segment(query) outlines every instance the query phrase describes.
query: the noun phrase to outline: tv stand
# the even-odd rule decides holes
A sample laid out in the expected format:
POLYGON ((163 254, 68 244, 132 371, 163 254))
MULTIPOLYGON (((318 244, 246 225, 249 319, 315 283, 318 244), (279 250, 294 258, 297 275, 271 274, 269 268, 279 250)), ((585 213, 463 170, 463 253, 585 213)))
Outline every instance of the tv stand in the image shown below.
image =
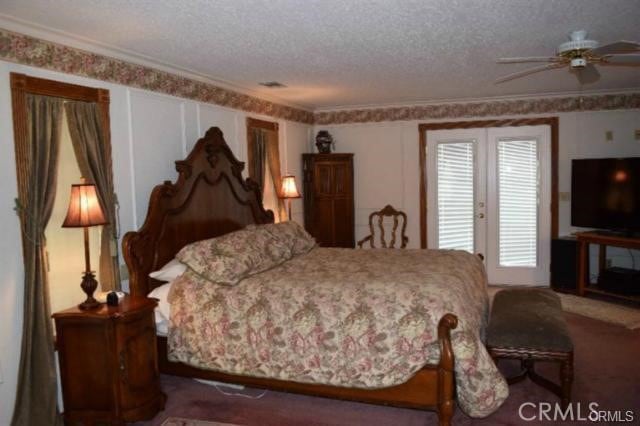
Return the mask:
POLYGON ((597 244, 600 246, 599 259, 599 275, 606 267, 606 250, 607 246, 631 249, 640 249, 640 238, 617 235, 610 232, 591 231, 577 233, 576 238, 578 242, 578 295, 583 296, 588 293, 602 294, 613 297, 640 302, 640 296, 632 296, 624 295, 603 290, 591 285, 589 277, 589 244, 597 244))
POLYGON ((640 238, 640 233, 637 232, 627 231, 601 230, 594 231, 589 231, 602 236, 609 237, 620 237, 625 238, 636 239, 640 238))

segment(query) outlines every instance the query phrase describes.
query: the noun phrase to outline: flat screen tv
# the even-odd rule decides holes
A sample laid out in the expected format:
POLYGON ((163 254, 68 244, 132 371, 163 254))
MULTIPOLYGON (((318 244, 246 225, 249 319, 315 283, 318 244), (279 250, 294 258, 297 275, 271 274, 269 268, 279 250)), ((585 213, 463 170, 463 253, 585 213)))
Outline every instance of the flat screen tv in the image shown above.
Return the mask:
POLYGON ((593 228, 630 233, 640 233, 640 157, 628 158, 580 159, 572 161, 572 199, 571 220, 572 226, 593 228))

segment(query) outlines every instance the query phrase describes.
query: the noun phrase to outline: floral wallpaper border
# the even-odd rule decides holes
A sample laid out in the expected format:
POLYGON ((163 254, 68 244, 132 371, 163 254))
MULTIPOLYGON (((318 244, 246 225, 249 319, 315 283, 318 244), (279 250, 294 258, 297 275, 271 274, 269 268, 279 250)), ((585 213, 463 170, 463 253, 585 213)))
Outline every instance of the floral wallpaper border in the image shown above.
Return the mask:
POLYGON ((515 100, 496 100, 481 102, 434 104, 429 105, 330 111, 316 112, 314 116, 314 123, 320 125, 354 123, 440 119, 536 114, 583 111, 630 109, 640 109, 640 93, 630 93, 628 94, 594 95, 542 98, 515 100))
POLYGON ((314 118, 312 112, 272 102, 199 81, 149 67, 66 46, 29 36, 0 29, 0 59, 22 64, 100 80, 203 102, 302 123, 312 124, 314 118))
POLYGON ((640 109, 640 93, 611 94, 504 100, 493 100, 474 102, 326 111, 313 112, 276 103, 171 73, 82 50, 6 30, 0 28, 0 59, 12 62, 90 78, 222 106, 291 121, 320 125, 396 121, 446 119, 584 111, 631 109, 640 109))

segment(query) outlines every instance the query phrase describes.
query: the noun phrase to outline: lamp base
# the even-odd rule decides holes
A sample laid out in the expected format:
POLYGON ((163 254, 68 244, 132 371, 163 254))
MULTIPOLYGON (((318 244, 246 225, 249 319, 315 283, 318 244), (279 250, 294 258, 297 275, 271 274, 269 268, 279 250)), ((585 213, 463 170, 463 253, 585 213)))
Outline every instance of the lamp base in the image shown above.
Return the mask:
POLYGON ((83 291, 87 294, 86 300, 82 303, 77 307, 83 310, 88 310, 97 308, 101 305, 93 296, 93 294, 97 288, 98 284, 92 271, 86 271, 83 276, 83 279, 81 283, 81 287, 83 291))

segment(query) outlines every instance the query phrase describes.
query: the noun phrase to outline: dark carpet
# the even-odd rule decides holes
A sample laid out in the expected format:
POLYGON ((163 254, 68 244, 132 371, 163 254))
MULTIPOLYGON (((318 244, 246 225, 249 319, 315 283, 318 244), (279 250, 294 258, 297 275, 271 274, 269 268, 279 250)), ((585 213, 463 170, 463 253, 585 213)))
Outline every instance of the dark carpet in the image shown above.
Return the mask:
MULTIPOLYGON (((380 406, 268 391, 261 399, 254 399, 224 395, 215 388, 189 379, 167 376, 162 376, 162 387, 168 398, 165 410, 157 415, 153 420, 138 425, 159 425, 169 416, 194 419, 211 420, 242 425, 350 425, 437 425, 437 416, 431 412, 380 406)), ((574 402, 580 402, 585 413, 589 402, 597 402, 599 410, 634 410, 635 421, 630 424, 640 424, 640 330, 632 330, 572 314, 566 314, 575 347, 575 373, 573 397, 574 402)), ((510 425, 532 423, 523 421, 518 414, 520 405, 525 402, 539 403, 544 402, 557 403, 557 397, 527 380, 510 387, 510 397, 499 410, 485 419, 471 419, 458 409, 454 418, 454 425, 510 425)), ((556 365, 539 363, 539 371, 555 381, 558 373, 556 365)), ((507 374, 515 371, 517 365, 503 360, 500 364, 501 370, 507 374)), ((263 390, 246 388, 240 392, 247 395, 259 396, 263 390)), ((534 408, 526 407, 523 412, 528 416, 534 415, 534 408)), ((235 392, 227 388, 222 388, 227 392, 235 392)))

